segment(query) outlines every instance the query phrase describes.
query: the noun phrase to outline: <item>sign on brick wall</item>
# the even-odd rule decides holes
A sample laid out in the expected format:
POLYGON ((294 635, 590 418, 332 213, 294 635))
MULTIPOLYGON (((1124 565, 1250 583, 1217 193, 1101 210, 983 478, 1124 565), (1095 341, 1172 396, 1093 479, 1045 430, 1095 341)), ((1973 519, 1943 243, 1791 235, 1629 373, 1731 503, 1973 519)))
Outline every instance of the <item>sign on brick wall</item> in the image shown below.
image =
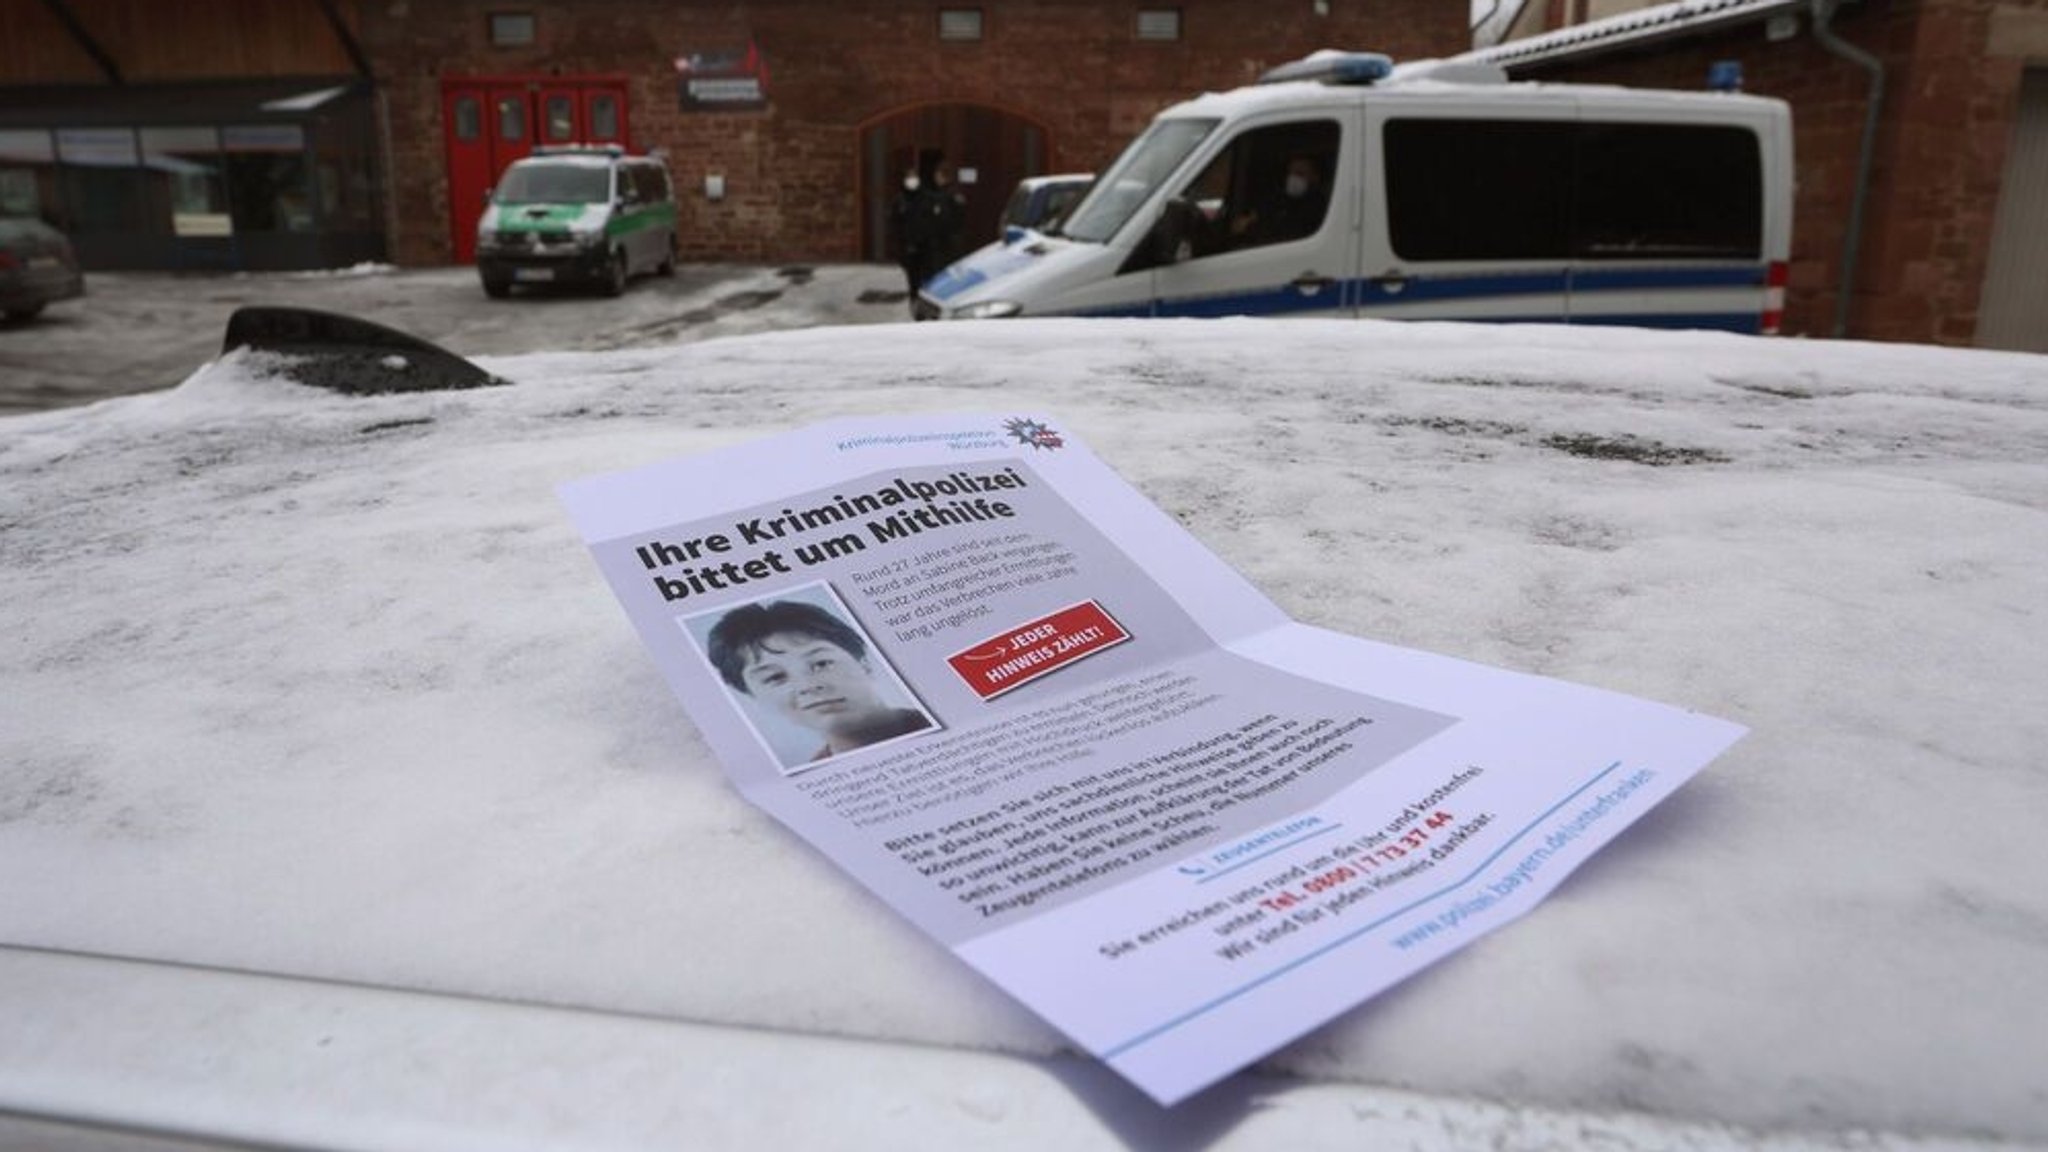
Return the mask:
POLYGON ((767 104, 768 70, 756 45, 750 41, 744 49, 687 54, 675 58, 680 108, 687 112, 761 111, 767 104))

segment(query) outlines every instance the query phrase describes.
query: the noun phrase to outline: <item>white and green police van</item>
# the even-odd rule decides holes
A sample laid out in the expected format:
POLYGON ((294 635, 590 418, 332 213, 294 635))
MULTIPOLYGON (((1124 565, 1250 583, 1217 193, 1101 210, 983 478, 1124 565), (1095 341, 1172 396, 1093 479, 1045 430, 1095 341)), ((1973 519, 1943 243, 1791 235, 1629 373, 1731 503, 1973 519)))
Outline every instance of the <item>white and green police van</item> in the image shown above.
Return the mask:
POLYGON ((646 270, 670 275, 675 267, 677 208, 669 173, 659 158, 627 155, 617 146, 583 147, 542 148, 509 166, 491 193, 477 229, 477 268, 486 294, 503 297, 517 284, 594 283, 609 295, 622 294, 630 277, 646 270))
POLYGON ((1782 312, 1792 213, 1792 125, 1785 102, 1746 95, 1510 82, 1495 65, 1443 60, 1401 65, 1377 54, 1320 53, 1270 72, 1252 87, 1199 97, 1164 110, 1054 229, 1009 237, 954 264, 924 286, 917 307, 925 317, 1257 315, 1566 322, 1776 332, 1782 312))

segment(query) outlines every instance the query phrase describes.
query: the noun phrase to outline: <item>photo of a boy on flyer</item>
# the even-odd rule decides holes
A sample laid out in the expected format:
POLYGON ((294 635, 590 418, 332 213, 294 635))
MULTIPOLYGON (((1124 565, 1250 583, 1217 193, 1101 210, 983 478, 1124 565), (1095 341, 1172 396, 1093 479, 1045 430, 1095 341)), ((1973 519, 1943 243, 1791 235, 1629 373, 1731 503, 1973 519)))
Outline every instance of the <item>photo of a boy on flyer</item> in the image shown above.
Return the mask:
POLYGON ((798 600, 779 600, 744 605, 725 614, 709 632, 706 655, 728 686, 757 701, 773 715, 823 735, 823 743, 808 760, 813 764, 843 753, 935 727, 930 717, 917 709, 894 706, 886 698, 869 653, 869 644, 858 631, 827 609, 798 600))

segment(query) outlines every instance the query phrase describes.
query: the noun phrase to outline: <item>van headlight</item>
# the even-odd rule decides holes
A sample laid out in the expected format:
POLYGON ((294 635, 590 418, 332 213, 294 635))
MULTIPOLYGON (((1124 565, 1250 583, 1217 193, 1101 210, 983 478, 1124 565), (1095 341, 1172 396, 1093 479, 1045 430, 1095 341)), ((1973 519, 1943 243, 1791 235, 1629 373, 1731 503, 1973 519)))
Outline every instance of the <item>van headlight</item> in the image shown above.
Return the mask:
POLYGON ((1022 313, 1023 307, 1019 302, 1006 300, 991 300, 969 305, 958 310, 953 314, 956 319, 985 319, 1013 317, 1022 313))

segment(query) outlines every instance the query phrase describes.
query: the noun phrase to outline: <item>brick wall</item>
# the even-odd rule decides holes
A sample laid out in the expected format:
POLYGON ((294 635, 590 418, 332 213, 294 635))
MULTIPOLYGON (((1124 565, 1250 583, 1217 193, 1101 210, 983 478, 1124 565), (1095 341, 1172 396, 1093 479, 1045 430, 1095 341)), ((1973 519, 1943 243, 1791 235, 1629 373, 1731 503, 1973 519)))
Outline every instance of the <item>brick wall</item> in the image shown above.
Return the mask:
POLYGON ((1238 86, 1270 66, 1324 47, 1369 48, 1404 58, 1451 55, 1467 46, 1466 5, 1445 0, 1336 0, 1318 17, 1310 0, 1179 0, 1179 4, 1070 0, 981 0, 986 35, 977 43, 941 43, 937 34, 939 4, 883 0, 769 0, 713 7, 634 0, 371 0, 358 8, 361 34, 386 102, 392 159, 393 251, 401 264, 439 263, 451 258, 439 84, 443 77, 522 74, 616 75, 628 80, 634 145, 666 149, 683 199, 683 241, 689 258, 758 261, 857 259, 859 249, 859 151, 861 126, 922 103, 955 102, 993 106, 1041 124, 1049 137, 1049 171, 1106 165, 1158 108, 1203 91, 1238 86), (769 109, 755 113, 686 114, 678 108, 672 59, 687 52, 743 46, 757 43, 771 71, 769 109), (517 8, 537 16, 538 42, 529 48, 492 48, 487 42, 486 13, 517 8), (1179 7, 1184 38, 1174 43, 1139 42, 1132 33, 1140 7, 1179 7), (715 204, 696 193, 707 171, 725 175, 728 196, 715 204))
POLYGON ((2000 54, 1988 38, 1993 9, 2048 11, 2048 0, 2017 3, 1988 0, 1923 0, 1907 58, 1892 89, 1899 106, 1892 128, 1896 173, 1885 226, 1874 239, 1871 276, 1859 277, 1857 307, 1866 310, 1863 326, 1872 337, 1968 344, 1974 335, 2003 174, 2022 83, 2025 59, 2000 54))
MULTIPOLYGON (((1879 57, 1888 72, 1847 334, 1870 339, 1969 344, 1974 335, 2002 173, 2025 61, 2021 55, 2001 55, 1989 38, 1994 11, 2048 11, 2048 0, 1866 0, 1839 13, 1833 25, 1840 37, 1879 57)), ((1756 27, 1565 65, 1540 65, 1517 71, 1517 78, 1701 88, 1710 62, 1729 58, 1743 62, 1746 91, 1786 99, 1794 111, 1796 180, 1794 234, 1785 330, 1793 334, 1831 335, 1869 91, 1868 73, 1824 51, 1804 27, 1795 39, 1770 44, 1756 27)))

